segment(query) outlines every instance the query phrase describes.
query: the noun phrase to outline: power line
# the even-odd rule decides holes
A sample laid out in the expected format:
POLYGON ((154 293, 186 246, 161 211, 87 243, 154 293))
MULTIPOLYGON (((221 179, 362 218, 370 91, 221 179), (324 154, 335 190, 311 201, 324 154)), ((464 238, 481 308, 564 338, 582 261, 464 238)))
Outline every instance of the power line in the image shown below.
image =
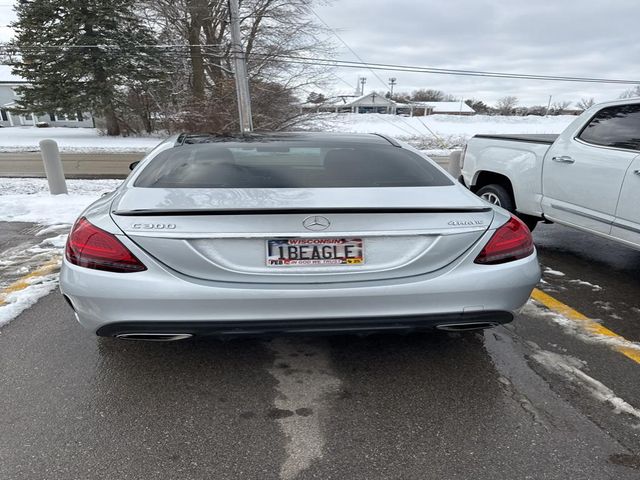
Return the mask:
MULTIPOLYGON (((395 71, 409 73, 418 73, 463 76, 488 77, 497 78, 529 80, 575 82, 580 83, 598 83, 629 84, 633 85, 640 84, 640 80, 599 78, 593 77, 578 77, 512 73, 451 69, 405 65, 361 62, 312 57, 296 56, 277 54, 267 54, 253 53, 253 55, 280 57, 286 63, 312 64, 320 66, 331 66, 339 68, 355 68, 360 69, 365 68, 372 70, 395 71)), ((386 88, 386 83, 382 82, 386 88)))
MULTIPOLYGON (((314 16, 329 29, 352 54, 364 65, 366 63, 347 43, 337 32, 336 30, 329 25, 317 14, 313 8, 309 7, 309 9, 314 16)), ((427 126, 423 123, 427 131, 444 147, 444 141, 434 132, 427 126)), ((387 84, 377 73, 373 68, 367 67, 371 72, 381 83, 384 87, 386 89, 387 84)), ((398 117, 408 126, 415 130, 422 136, 422 133, 402 117, 398 117)))
MULTIPOLYGON (((396 64, 365 62, 358 55, 359 61, 340 60, 306 56, 279 54, 264 54, 253 51, 252 56, 275 57, 279 58, 285 63, 307 64, 321 66, 331 66, 339 68, 365 68, 371 71, 386 89, 388 85, 374 70, 395 71, 409 73, 419 73, 462 76, 472 76, 526 80, 557 81, 568 82, 591 83, 629 84, 633 85, 640 84, 640 80, 620 79, 589 77, 561 76, 534 74, 522 74, 518 73, 475 70, 455 69, 396 64)), ((22 46, 0 45, 0 50, 11 51, 27 51, 53 49, 71 49, 80 48, 84 49, 95 48, 99 49, 108 48, 118 49, 123 47, 113 44, 83 45, 73 45, 44 45, 22 46)), ((152 44, 150 45, 138 45, 137 48, 182 49, 194 47, 209 48, 216 48, 227 47, 227 44, 152 44)))

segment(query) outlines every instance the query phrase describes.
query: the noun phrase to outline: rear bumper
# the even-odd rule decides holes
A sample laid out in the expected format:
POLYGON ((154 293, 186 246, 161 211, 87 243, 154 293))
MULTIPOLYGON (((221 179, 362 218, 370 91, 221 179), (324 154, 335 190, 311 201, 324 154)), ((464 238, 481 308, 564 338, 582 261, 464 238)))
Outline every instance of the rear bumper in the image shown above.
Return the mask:
POLYGON ((485 322, 504 323, 511 320, 511 313, 525 304, 541 275, 536 255, 502 265, 476 265, 472 260, 478 253, 472 250, 465 261, 431 274, 392 280, 330 284, 305 284, 287 285, 208 282, 182 277, 146 259, 147 271, 135 273, 118 274, 77 267, 64 260, 60 278, 61 292, 68 297, 79 322, 88 329, 101 335, 117 335, 130 328, 145 328, 149 333, 163 330, 181 333, 187 328, 214 334, 245 331, 258 333, 347 331, 432 328, 448 323, 485 322))
POLYGON ((428 315, 397 317, 383 317, 279 320, 245 321, 174 322, 120 322, 103 325, 95 333, 100 336, 109 336, 155 334, 166 334, 202 336, 233 336, 256 335, 303 334, 378 332, 405 332, 436 329, 451 330, 467 330, 494 326, 512 321, 514 316, 511 312, 493 311, 485 311, 457 314, 428 315))

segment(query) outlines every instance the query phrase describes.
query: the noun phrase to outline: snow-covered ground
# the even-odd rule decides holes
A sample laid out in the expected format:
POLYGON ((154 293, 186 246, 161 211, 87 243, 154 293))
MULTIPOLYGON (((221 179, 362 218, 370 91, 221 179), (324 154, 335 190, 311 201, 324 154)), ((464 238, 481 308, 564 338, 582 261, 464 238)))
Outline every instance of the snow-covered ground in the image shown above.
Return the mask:
POLYGON ((426 150, 432 155, 447 154, 453 149, 462 147, 468 139, 477 134, 524 134, 543 133, 548 134, 559 133, 577 117, 573 116, 559 116, 541 117, 537 116, 517 117, 489 116, 485 115, 465 116, 435 115, 424 117, 407 117, 379 114, 338 114, 327 113, 316 115, 304 128, 316 130, 349 133, 379 133, 407 141, 417 147, 426 150))
POLYGON ((69 194, 52 196, 49 193, 46 179, 16 178, 0 178, 0 221, 32 222, 44 225, 57 225, 64 224, 71 225, 84 208, 105 193, 113 190, 120 184, 122 180, 67 180, 69 194))
MULTIPOLYGON (((435 115, 424 117, 407 117, 378 114, 338 114, 326 113, 312 116, 310 120, 300 128, 304 129, 350 133, 379 133, 405 140, 419 148, 428 150, 432 155, 447 154, 453 149, 459 148, 474 134, 508 133, 560 133, 576 116, 526 117, 508 117, 480 115, 468 116, 435 115)), ((140 152, 150 150, 163 139, 162 135, 149 137, 108 137, 100 134, 97 129, 56 127, 50 128, 18 127, 0 128, 0 152, 38 151, 38 141, 45 138, 51 138, 57 141, 61 150, 65 152, 140 152)))
POLYGON ((87 152, 111 152, 115 153, 126 152, 144 152, 152 148, 161 141, 162 137, 153 136, 139 137, 110 137, 102 135, 97 129, 89 128, 74 128, 54 127, 46 128, 24 127, 9 127, 0 129, 0 152, 16 152, 39 151, 39 141, 43 139, 52 139, 56 140, 61 151, 82 153, 87 152))

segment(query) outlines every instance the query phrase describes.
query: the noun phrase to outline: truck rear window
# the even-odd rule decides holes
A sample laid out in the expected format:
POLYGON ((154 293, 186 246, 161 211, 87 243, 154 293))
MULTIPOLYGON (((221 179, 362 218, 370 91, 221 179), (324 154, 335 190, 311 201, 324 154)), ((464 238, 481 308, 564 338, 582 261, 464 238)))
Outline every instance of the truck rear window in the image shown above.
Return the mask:
POLYGON ((173 148, 161 153, 146 166, 134 182, 135 187, 160 188, 321 188, 344 187, 416 187, 453 185, 449 178, 425 159, 408 150, 392 146, 360 144, 326 145, 312 145, 300 142, 270 142, 261 144, 229 143, 186 145, 173 148))
POLYGON ((631 104, 627 105, 615 106, 604 108, 598 112, 586 126, 580 134, 579 138, 584 141, 592 144, 604 146, 634 150, 640 150, 640 104, 631 104))

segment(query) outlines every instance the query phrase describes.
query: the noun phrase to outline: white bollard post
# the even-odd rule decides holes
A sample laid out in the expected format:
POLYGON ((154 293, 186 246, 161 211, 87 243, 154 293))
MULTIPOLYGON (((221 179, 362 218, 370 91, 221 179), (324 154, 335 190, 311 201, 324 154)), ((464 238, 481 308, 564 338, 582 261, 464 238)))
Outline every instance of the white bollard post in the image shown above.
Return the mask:
POLYGON ((457 150, 450 153, 449 160, 448 171, 453 177, 457 179, 461 174, 461 166, 460 164, 462 151, 457 150))
POLYGON ((49 186, 50 192, 52 195, 67 194, 68 192, 62 164, 57 143, 51 139, 44 139, 39 142, 45 171, 49 186))

